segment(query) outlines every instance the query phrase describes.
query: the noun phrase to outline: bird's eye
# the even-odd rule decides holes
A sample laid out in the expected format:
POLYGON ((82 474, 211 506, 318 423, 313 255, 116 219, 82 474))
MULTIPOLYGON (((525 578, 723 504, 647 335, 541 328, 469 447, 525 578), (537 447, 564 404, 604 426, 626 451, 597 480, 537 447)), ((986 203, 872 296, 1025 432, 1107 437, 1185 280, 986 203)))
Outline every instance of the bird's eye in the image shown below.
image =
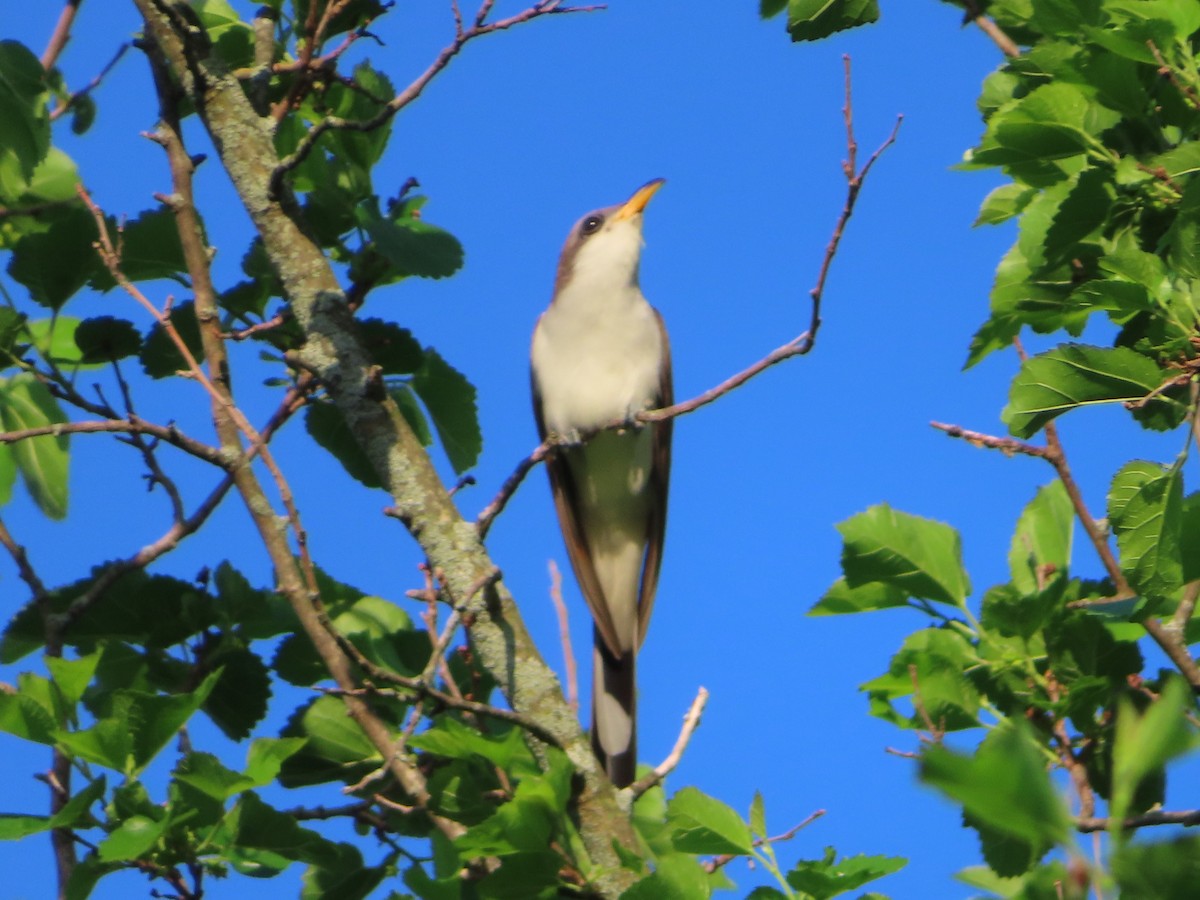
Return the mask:
POLYGON ((604 217, 596 213, 585 218, 582 224, 581 231, 583 235, 589 235, 594 233, 600 228, 604 221, 604 217))

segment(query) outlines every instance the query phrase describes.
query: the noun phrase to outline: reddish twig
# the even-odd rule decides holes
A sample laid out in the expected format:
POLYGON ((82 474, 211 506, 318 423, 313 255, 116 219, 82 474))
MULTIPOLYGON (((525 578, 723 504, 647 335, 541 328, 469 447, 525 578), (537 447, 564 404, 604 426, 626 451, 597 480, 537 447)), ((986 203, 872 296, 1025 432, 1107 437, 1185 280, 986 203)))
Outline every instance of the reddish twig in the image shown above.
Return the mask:
POLYGON ((974 22, 998 47, 1007 57, 1014 58, 1020 56, 1020 50, 1016 43, 989 17, 983 14, 976 0, 963 0, 968 20, 974 22))
POLYGON ((56 65, 58 59, 70 38, 71 30, 77 13, 82 0, 66 0, 54 30, 40 59, 43 69, 48 72, 56 65))
POLYGON ((165 443, 170 444, 197 458, 216 465, 224 466, 224 461, 218 449, 186 436, 177 430, 175 426, 165 426, 151 423, 132 415, 126 419, 58 423, 8 432, 0 432, 0 444, 10 444, 36 437, 52 435, 109 433, 147 435, 165 443))

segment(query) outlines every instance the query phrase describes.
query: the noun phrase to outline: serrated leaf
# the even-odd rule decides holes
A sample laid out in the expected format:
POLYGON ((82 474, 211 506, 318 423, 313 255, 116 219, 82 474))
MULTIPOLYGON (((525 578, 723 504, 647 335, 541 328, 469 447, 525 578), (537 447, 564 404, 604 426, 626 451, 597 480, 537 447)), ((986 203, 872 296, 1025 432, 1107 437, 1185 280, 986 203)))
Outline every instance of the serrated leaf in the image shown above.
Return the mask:
POLYGON ((45 101, 47 89, 41 64, 31 51, 17 40, 0 40, 0 120, 6 124, 0 131, 0 156, 11 154, 16 158, 26 179, 31 176, 37 163, 45 156, 50 144, 50 123, 45 101))
POLYGON ((9 276, 27 287, 31 300, 56 311, 102 269, 101 263, 93 244, 97 237, 96 222, 83 208, 69 208, 56 214, 47 230, 25 236, 15 246, 8 267, 9 276))
POLYGON ((907 865, 907 860, 899 857, 869 856, 862 855, 836 860, 833 848, 827 848, 824 860, 800 860, 786 876, 788 885, 802 892, 813 900, 825 900, 855 890, 865 884, 895 872, 907 865))
POLYGON ((1143 780, 1192 747, 1196 742, 1184 715, 1192 709, 1191 693, 1181 679, 1173 678, 1144 714, 1139 714, 1127 698, 1122 697, 1117 715, 1116 737, 1113 752, 1112 792, 1110 802, 1110 819, 1114 833, 1120 831, 1136 791, 1143 780))
MULTIPOLYGON (((183 275, 187 270, 174 213, 165 207, 159 207, 142 213, 124 224, 118 235, 114 235, 114 244, 119 241, 120 267, 122 274, 132 282, 160 279, 171 279, 187 284, 183 275)), ((91 281, 93 288, 102 291, 110 290, 117 285, 106 268, 99 268, 91 281)))
POLYGON ((673 846, 681 852, 696 854, 721 854, 728 853, 744 855, 753 851, 753 836, 750 829, 736 812, 724 804, 692 787, 686 787, 675 794, 668 803, 668 822, 673 846))
MULTIPOLYGON (((188 368, 184 357, 165 328, 157 322, 148 333, 139 355, 145 374, 156 379, 170 376, 188 368)), ((189 301, 175 305, 170 312, 169 320, 194 359, 200 360, 204 357, 198 324, 193 303, 189 301)))
POLYGON ((81 361, 87 363, 110 362, 138 354, 141 348, 141 335, 130 321, 108 316, 103 316, 83 320, 75 329, 73 339, 81 355, 81 361))
POLYGON ((793 41, 812 41, 819 40, 837 32, 875 22, 879 17, 877 0, 788 0, 788 30, 793 41))
POLYGON ((1038 490, 1033 500, 1024 508, 1017 524, 1008 555, 1009 564, 1014 586, 1024 593, 1032 593, 1042 589, 1049 574, 1055 571, 1065 571, 1070 561, 1074 520, 1074 510, 1066 490, 1061 481, 1056 480, 1038 490))
POLYGON ((165 816, 159 821, 144 816, 134 815, 124 820, 102 841, 97 849, 97 854, 100 860, 108 862, 131 860, 139 857, 150 850, 158 841, 166 831, 169 821, 165 816))
POLYGON ((272 693, 270 675, 266 665, 257 654, 247 648, 240 647, 213 654, 208 664, 222 668, 222 674, 203 705, 203 710, 216 725, 232 740, 242 740, 249 736, 252 730, 265 716, 272 693))
POLYGON ((410 331, 394 323, 375 318, 368 318, 360 321, 359 330, 362 342, 375 364, 379 366, 384 375, 409 375, 418 371, 424 359, 424 350, 410 331))
POLYGON ((888 608, 908 606, 909 594, 894 584, 882 582, 868 582, 852 588, 844 578, 839 578, 809 611, 808 616, 838 615, 870 611, 888 608))
MULTIPOLYGON (((44 435, 23 440, 11 445, 13 457, 27 489, 43 513, 51 519, 62 519, 66 516, 68 499, 69 444, 67 435, 44 435)), ((13 432, 64 423, 68 420, 47 388, 31 374, 20 374, 7 379, 0 379, 0 421, 6 431, 13 432)))
POLYGON ((882 582, 913 596, 961 607, 970 592, 970 583, 962 564, 960 539, 957 531, 948 525, 895 510, 885 504, 880 504, 836 525, 843 538, 842 565, 847 585, 856 587, 875 582, 882 582))
POLYGON ((74 660, 60 657, 46 657, 45 662, 56 687, 67 704, 72 707, 81 700, 94 675, 102 655, 97 651, 74 660))
POLYGON ((1182 473, 1175 467, 1167 468, 1145 461, 1132 461, 1124 466, 1113 479, 1108 498, 1108 515, 1117 538, 1121 568, 1138 594, 1161 597, 1170 594, 1182 585, 1181 531, 1183 507, 1182 473))
MULTIPOLYGON (((1011 434, 1020 438, 1028 438, 1062 413, 1081 406, 1142 400, 1162 383, 1165 374, 1152 360, 1126 347, 1105 348, 1065 343, 1057 348, 1024 361, 1010 388, 1009 401, 1001 415, 1011 434)), ((1146 408, 1178 405, 1176 401, 1159 397, 1147 403, 1146 408)))
POLYGON ((463 247, 453 235, 421 219, 409 217, 389 218, 380 215, 367 204, 360 204, 355 213, 359 224, 370 236, 374 249, 388 262, 398 275, 437 278, 450 276, 463 266, 463 247))
POLYGON ((1005 720, 992 730, 970 758, 939 745, 927 746, 922 758, 920 777, 962 805, 965 811, 994 830, 1012 835, 1033 844, 1056 844, 1067 840, 1071 825, 1065 804, 1058 795, 1046 771, 1046 762, 1023 720, 1005 720))
POLYGON ((432 419, 442 445, 454 471, 460 474, 473 466, 477 461, 482 449, 482 437, 476 404, 476 389, 463 375, 443 360, 441 356, 431 348, 426 348, 423 365, 413 376, 411 384, 432 419))

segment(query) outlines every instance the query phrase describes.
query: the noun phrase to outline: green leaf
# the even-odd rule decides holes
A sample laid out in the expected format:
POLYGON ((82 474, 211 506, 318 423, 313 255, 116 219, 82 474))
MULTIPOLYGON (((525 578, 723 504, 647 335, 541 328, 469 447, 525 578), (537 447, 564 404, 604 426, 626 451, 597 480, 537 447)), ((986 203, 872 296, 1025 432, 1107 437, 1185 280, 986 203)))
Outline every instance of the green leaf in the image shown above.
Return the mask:
POLYGON ((879 17, 877 0, 788 0, 788 30, 793 41, 815 41, 840 31, 875 22, 879 17))
MULTIPOLYGON (((44 435, 23 440, 11 445, 12 454, 26 487, 41 511, 50 518, 62 520, 67 513, 69 456, 67 435, 44 435)), ((0 379, 0 421, 6 431, 12 432, 64 423, 68 421, 46 386, 29 374, 20 374, 7 379, 0 379)))
MULTIPOLYGON (((157 323, 151 328, 141 349, 140 358, 145 374, 156 379, 171 376, 188 369, 187 363, 166 329, 157 323)), ((189 301, 175 305, 170 311, 169 320, 193 358, 199 360, 203 358, 203 352, 198 324, 193 303, 189 301)))
POLYGON ((190 693, 174 695, 158 695, 132 690, 119 690, 113 693, 112 714, 102 719, 89 729, 62 735, 59 740, 70 750, 89 760, 129 775, 138 773, 149 764, 207 698, 220 673, 215 671, 190 693))
POLYGON ((16 244, 7 270, 11 277, 28 288, 31 300, 56 311, 92 278, 98 275, 102 266, 93 244, 97 237, 96 221, 83 208, 69 208, 53 216, 48 230, 27 235, 16 244))
POLYGON ((510 729, 500 735, 486 735, 473 728, 469 728, 454 718, 440 716, 435 721, 434 727, 410 739, 410 745, 444 757, 464 759, 477 756, 487 760, 502 769, 511 769, 515 760, 527 756, 526 747, 518 729, 510 729))
POLYGON ((784 10, 787 6, 787 0, 760 0, 760 17, 764 19, 772 18, 784 10))
POLYGON ((100 843, 97 853, 100 860, 108 862, 132 860, 141 856, 147 852, 156 844, 166 831, 170 820, 164 816, 160 821, 143 816, 135 815, 126 819, 100 843))
POLYGON ((1129 900, 1191 900, 1195 895, 1196 886, 1200 881, 1200 837, 1178 837, 1173 840, 1150 843, 1128 843, 1118 849, 1112 858, 1111 870, 1120 890, 1120 896, 1129 900))
POLYGON ((409 375, 419 370, 425 357, 425 352, 410 331, 391 322, 375 318, 369 318, 359 321, 359 331, 363 344, 373 360, 385 375, 409 375))
POLYGON ((279 782, 286 787, 296 787, 338 780, 351 783, 379 766, 382 761, 378 751, 346 713, 344 704, 340 699, 325 696, 296 711, 281 736, 307 739, 303 748, 285 761, 280 771, 279 782))
POLYGON ((50 123, 45 101, 47 89, 41 64, 29 49, 15 40, 0 41, 0 119, 5 125, 0 131, 0 157, 11 154, 17 159, 22 173, 27 180, 31 177, 35 167, 47 153, 50 143, 50 123))
POLYGON ((81 361, 88 363, 110 362, 138 354, 141 348, 141 335, 130 321, 108 316, 89 318, 81 322, 75 330, 73 339, 81 354, 81 361))
POLYGON ((74 660, 58 657, 46 657, 45 662, 55 685, 68 706, 73 707, 81 700, 94 675, 101 656, 99 651, 90 654, 74 660))
MULTIPOLYGON (((160 279, 169 279, 188 284, 183 275, 187 270, 174 213, 164 206, 142 212, 138 217, 125 223, 120 231, 120 271, 129 281, 136 282, 160 279)), ((98 267, 90 283, 96 290, 107 291, 115 287, 116 283, 106 268, 98 267)))
POLYGON ((973 757, 965 756, 940 745, 929 745, 922 757, 920 777, 963 806, 965 812, 994 830, 1011 835, 1033 844, 1056 844, 1067 841, 1072 826, 1065 804, 1057 794, 1047 772, 1047 761, 1022 719, 1002 720, 979 745, 973 757))
POLYGON ((475 387, 460 373, 443 360, 441 356, 431 348, 427 348, 421 368, 414 374, 411 384, 432 419, 443 447, 455 472, 460 474, 473 466, 477 461, 482 449, 482 435, 478 420, 475 387))
POLYGON ((1190 177, 1186 184, 1177 207, 1176 218, 1169 231, 1167 237, 1170 246, 1169 259, 1173 267, 1182 275, 1189 278, 1200 278, 1200 178, 1190 177))
POLYGON ((907 864, 907 860, 899 857, 869 856, 862 855, 836 860, 834 848, 828 847, 822 860, 800 860, 786 876, 787 884, 815 900, 824 900, 855 890, 863 885, 898 871, 907 864))
POLYGON ((984 200, 973 226, 1002 223, 1020 214, 1036 193, 1034 189, 1018 183, 1008 183, 991 191, 984 200))
POLYGON ((1044 843, 1035 844, 1023 839, 995 829, 964 812, 963 819, 964 826, 974 828, 979 837, 982 855, 992 871, 1001 876, 1014 877, 1026 873, 1040 861, 1051 847, 1044 843))
POLYGON ((371 209, 371 204, 363 203, 355 210, 358 223, 370 237, 374 248, 393 268, 398 275, 440 278, 452 275, 463 266, 463 247, 453 235, 420 219, 411 217, 388 218, 371 209))
POLYGON ((286 760, 293 756, 304 747, 305 741, 301 738, 257 738, 252 743, 248 754, 245 775, 257 787, 265 786, 273 782, 286 760))
POLYGON ((889 721, 901 728, 928 729, 931 725, 939 730, 952 731, 977 727, 981 697, 967 673, 979 666, 981 661, 975 648, 958 632, 942 628, 926 628, 908 636, 900 650, 893 657, 885 674, 863 684, 860 689, 868 694, 872 704, 872 714, 889 721), (911 715, 902 716, 891 706, 891 700, 913 697, 911 715))
POLYGON ((26 740, 47 744, 55 744, 57 729, 52 713, 33 697, 23 692, 12 694, 0 691, 0 732, 4 732, 26 740))
POLYGON ((271 693, 271 682, 268 668, 258 655, 245 647, 232 647, 213 654, 207 661, 209 665, 220 667, 223 672, 203 705, 203 710, 231 740, 242 740, 250 736, 252 729, 266 716, 271 693))
POLYGON ((843 538, 842 565, 846 583, 853 588, 874 582, 882 582, 913 596, 961 607, 970 592, 970 583, 962 564, 960 539, 957 531, 948 525, 895 510, 885 504, 880 504, 837 525, 843 538))
POLYGON ((1018 521, 1009 552, 1008 559, 1014 586, 1024 593, 1040 592, 1051 572, 1066 571, 1070 562, 1075 510, 1061 481, 1056 480, 1038 490, 1034 498, 1024 509, 1018 521))
POLYGON ((1173 678, 1144 714, 1140 716, 1126 696, 1121 698, 1117 715, 1116 739, 1113 751, 1112 791, 1110 801, 1110 820, 1113 834, 1118 836, 1137 789, 1142 781, 1163 767, 1170 760, 1193 748, 1195 741, 1185 715, 1194 709, 1189 689, 1181 679, 1173 678))
POLYGON ((753 836, 750 829, 736 812, 724 804, 692 787, 684 787, 671 798, 667 810, 672 843, 678 851, 693 854, 726 854, 749 855, 753 849, 753 836))
POLYGON ((882 582, 870 582, 851 588, 844 578, 839 578, 809 611, 808 615, 813 616, 836 615, 863 612, 896 607, 908 606, 908 593, 894 584, 882 582))
POLYGON ((750 808, 748 821, 750 826, 752 835, 756 838, 764 838, 768 837, 765 817, 765 806, 761 791, 756 791, 750 808))
POLYGON ((50 820, 50 827, 74 828, 79 827, 92 827, 96 821, 91 812, 91 806, 104 797, 107 782, 103 775, 92 781, 84 788, 70 798, 50 820))
POLYGON ((1113 478, 1108 499, 1108 515, 1117 539, 1122 570, 1137 593, 1159 597, 1170 594, 1182 585, 1181 529, 1183 510, 1183 490, 1181 473, 1177 467, 1165 468, 1147 461, 1130 461, 1113 478))
POLYGON ((6 813, 0 813, 0 840, 17 840, 49 830, 51 826, 49 817, 6 813))
MULTIPOLYGON (((1165 375, 1153 361, 1131 349, 1123 347, 1105 348, 1065 343, 1057 348, 1024 361, 1010 388, 1009 401, 1002 413, 1002 419, 1008 426, 1010 433, 1019 438, 1028 438, 1059 415, 1080 406, 1141 400, 1162 383, 1165 375)), ((1178 404, 1161 396, 1147 403, 1147 408, 1178 404)))

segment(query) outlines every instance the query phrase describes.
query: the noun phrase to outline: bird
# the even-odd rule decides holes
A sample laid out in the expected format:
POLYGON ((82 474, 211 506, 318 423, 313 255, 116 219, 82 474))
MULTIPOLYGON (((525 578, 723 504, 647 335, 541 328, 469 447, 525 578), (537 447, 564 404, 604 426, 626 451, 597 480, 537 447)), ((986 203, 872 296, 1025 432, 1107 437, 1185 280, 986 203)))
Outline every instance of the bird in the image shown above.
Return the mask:
POLYGON ((635 419, 640 412, 673 404, 672 372, 669 341, 661 314, 648 303, 638 286, 644 209, 665 181, 657 178, 640 187, 626 202, 585 214, 571 229, 559 259, 552 302, 536 323, 531 345, 531 375, 534 412, 541 441, 552 439, 553 448, 545 460, 553 498, 572 568, 593 618, 593 659, 592 748, 613 784, 619 789, 632 783, 636 774, 636 656, 646 633, 662 564, 671 452, 672 420, 644 424, 635 419), (599 430, 620 422, 622 427, 599 430))

